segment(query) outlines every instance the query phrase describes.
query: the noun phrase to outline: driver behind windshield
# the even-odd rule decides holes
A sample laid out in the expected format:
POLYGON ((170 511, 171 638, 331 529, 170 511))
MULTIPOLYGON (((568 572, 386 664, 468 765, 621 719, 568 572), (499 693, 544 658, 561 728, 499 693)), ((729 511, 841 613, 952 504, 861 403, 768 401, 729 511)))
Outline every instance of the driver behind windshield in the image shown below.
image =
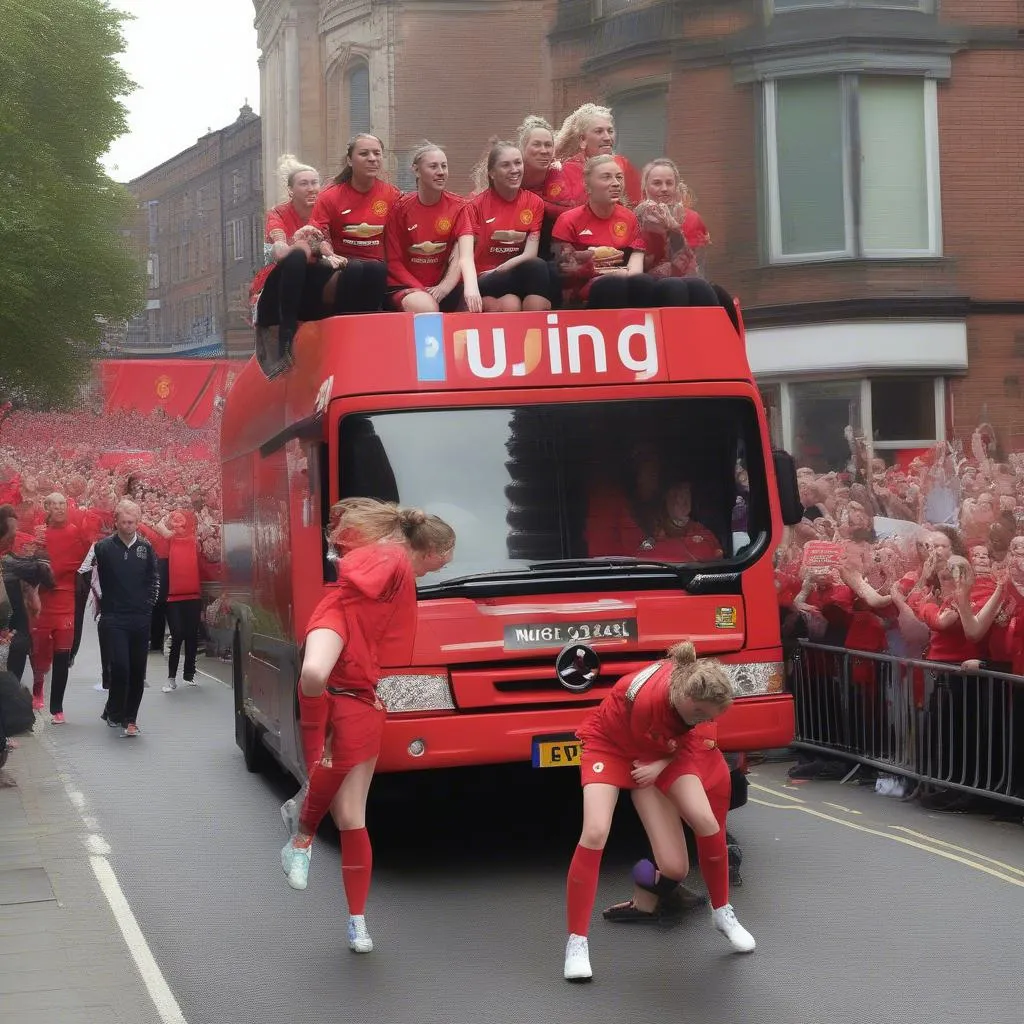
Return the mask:
POLYGON ((646 555, 661 561, 678 562, 704 562, 722 558, 723 553, 718 541, 712 531, 692 518, 692 489, 689 482, 679 481, 670 486, 666 491, 661 515, 657 518, 653 531, 641 543, 636 555, 646 555))

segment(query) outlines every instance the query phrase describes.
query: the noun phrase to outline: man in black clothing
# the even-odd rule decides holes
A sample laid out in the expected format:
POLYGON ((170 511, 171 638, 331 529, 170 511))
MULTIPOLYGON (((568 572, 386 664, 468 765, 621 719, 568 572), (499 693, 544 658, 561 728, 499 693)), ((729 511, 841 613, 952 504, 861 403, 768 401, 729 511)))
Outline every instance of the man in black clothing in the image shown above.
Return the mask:
POLYGON ((99 628, 104 633, 110 662, 110 687, 107 705, 102 716, 111 727, 122 726, 122 736, 133 737, 139 734, 136 720, 144 691, 149 644, 152 610, 158 598, 160 583, 157 557, 151 544, 137 533, 140 514, 139 506, 126 498, 119 503, 115 512, 115 534, 95 544, 95 562, 101 594, 100 603, 101 614, 99 628))

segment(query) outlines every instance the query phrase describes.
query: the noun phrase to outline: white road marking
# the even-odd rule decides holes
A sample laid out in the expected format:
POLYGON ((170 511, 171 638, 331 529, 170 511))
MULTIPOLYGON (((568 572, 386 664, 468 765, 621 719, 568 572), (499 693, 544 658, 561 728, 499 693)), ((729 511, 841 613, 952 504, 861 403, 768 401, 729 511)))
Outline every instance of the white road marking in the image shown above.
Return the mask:
POLYGON ((74 787, 70 778, 62 771, 57 771, 69 800, 78 812, 87 830, 83 840, 93 872, 108 903, 149 996, 163 1024, 188 1024, 150 949, 107 856, 111 853, 111 846, 96 829, 96 818, 86 814, 87 802, 85 795, 74 787))
POLYGON ((140 928, 108 859, 100 856, 92 856, 90 860, 95 875, 112 911, 152 1001, 164 1024, 188 1024, 157 963, 140 928))

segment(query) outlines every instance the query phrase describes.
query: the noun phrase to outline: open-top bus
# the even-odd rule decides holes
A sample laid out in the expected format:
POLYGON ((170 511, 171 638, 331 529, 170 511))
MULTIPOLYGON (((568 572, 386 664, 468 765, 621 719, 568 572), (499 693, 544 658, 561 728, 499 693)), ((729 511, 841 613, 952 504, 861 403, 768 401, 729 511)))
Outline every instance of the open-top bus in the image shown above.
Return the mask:
POLYGON ((787 745, 793 734, 793 706, 784 681, 772 557, 784 525, 800 517, 792 459, 771 449, 765 414, 747 362, 741 319, 720 307, 501 314, 372 314, 307 323, 297 332, 290 368, 268 379, 256 357, 241 372, 226 400, 222 431, 225 585, 233 619, 236 737, 253 771, 268 752, 299 779, 305 777, 297 721, 296 685, 306 622, 334 572, 324 535, 331 504, 342 497, 364 495, 420 506, 443 517, 458 531, 455 558, 443 571, 418 580, 419 612, 417 634, 383 651, 379 692, 389 711, 378 772, 525 761, 544 767, 576 763, 575 729, 618 678, 656 658, 682 636, 727 664, 738 698, 719 724, 723 750, 748 751, 787 745), (643 489, 654 482, 659 496, 674 485, 688 485, 691 499, 689 547, 664 549, 653 526, 643 489))

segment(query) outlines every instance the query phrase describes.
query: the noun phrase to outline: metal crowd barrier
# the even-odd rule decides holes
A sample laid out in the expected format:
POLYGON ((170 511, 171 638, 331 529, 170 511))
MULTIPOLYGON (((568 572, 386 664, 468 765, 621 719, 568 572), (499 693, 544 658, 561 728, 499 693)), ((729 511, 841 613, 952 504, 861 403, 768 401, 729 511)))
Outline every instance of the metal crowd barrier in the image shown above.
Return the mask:
POLYGON ((959 666, 866 653, 802 641, 789 678, 796 708, 796 748, 937 786, 1024 807, 1024 677, 989 671, 965 674, 959 666))

